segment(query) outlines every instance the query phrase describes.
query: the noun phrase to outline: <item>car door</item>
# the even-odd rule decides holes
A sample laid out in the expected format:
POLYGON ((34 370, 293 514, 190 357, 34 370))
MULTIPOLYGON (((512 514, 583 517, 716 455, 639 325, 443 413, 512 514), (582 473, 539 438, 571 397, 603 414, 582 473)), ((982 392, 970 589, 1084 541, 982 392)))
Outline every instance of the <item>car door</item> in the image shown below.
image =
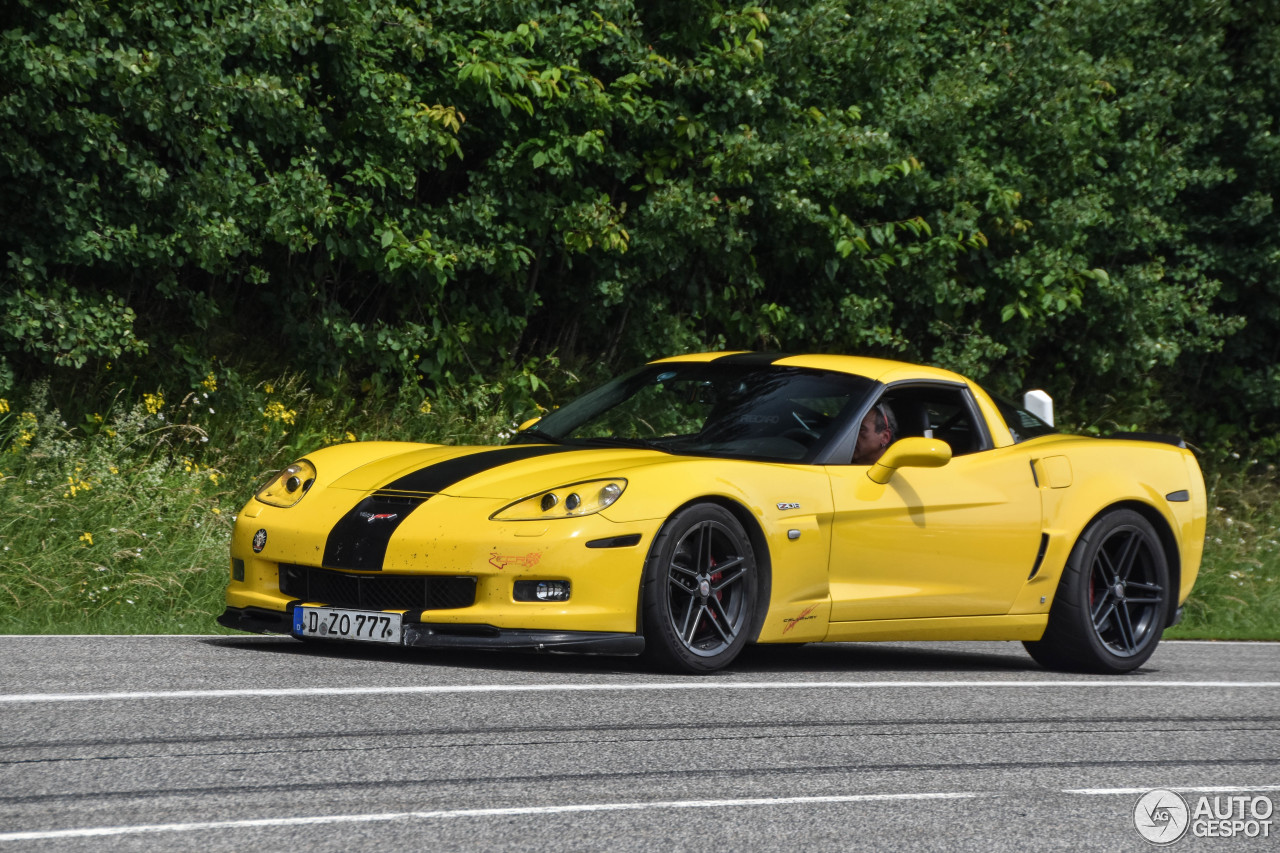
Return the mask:
POLYGON ((897 414, 895 439, 912 435, 944 439, 954 448, 952 461, 938 468, 898 468, 884 486, 869 479, 867 465, 828 465, 834 508, 829 572, 833 622, 1006 614, 1034 567, 1041 533, 1040 499, 1027 454, 1016 446, 992 449, 989 435, 967 388, 947 384, 891 385, 878 402, 897 414))

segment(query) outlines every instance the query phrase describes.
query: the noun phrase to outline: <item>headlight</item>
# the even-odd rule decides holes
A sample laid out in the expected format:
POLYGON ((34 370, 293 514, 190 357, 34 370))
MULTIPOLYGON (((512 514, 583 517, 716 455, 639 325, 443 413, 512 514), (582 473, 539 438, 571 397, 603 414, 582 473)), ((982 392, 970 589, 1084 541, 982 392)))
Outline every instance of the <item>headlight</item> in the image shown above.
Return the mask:
POLYGON ((490 516, 491 520, 512 521, 557 519, 586 516, 602 511, 618 500, 628 483, 625 479, 615 478, 576 483, 564 486, 528 497, 507 506, 490 516))
POLYGON ((314 465, 305 459, 291 465, 282 471, 254 495, 257 500, 268 505, 285 508, 293 506, 298 503, 314 483, 317 473, 314 465))

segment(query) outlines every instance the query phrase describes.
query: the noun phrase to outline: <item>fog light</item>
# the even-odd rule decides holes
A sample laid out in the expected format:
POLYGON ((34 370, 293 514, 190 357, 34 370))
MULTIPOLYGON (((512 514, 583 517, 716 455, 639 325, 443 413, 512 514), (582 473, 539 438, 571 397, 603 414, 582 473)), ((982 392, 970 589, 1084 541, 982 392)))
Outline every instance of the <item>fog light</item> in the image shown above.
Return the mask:
POLYGON ((567 601, 570 596, 570 585, 568 581, 541 581, 537 583, 536 596, 539 600, 548 601, 567 601))
POLYGON ((234 558, 232 560, 232 579, 235 581, 243 582, 245 578, 245 564, 242 559, 234 558))
POLYGON ((527 580, 514 583, 514 596, 515 601, 531 602, 535 601, 562 602, 570 599, 570 582, 566 580, 547 580, 537 581, 527 580))

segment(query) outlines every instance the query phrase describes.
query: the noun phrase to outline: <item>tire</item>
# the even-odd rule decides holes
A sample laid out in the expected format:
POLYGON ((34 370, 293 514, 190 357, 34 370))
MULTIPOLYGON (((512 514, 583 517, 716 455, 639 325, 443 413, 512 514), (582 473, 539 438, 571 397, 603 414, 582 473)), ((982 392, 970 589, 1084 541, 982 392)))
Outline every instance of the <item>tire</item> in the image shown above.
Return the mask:
POLYGON ((1042 640, 1023 643, 1035 661, 1051 669, 1105 673, 1121 673, 1135 670, 1151 657, 1164 630, 1171 591, 1166 554, 1151 523, 1136 511, 1122 509, 1109 511, 1092 522, 1074 545, 1057 590, 1042 640))
POLYGON ((730 664, 748 642, 759 597, 760 582, 757 565, 746 530, 729 511, 715 504, 696 504, 676 513, 666 522, 655 539, 646 562, 642 592, 645 653, 651 662, 664 669, 692 673, 710 673, 730 664))

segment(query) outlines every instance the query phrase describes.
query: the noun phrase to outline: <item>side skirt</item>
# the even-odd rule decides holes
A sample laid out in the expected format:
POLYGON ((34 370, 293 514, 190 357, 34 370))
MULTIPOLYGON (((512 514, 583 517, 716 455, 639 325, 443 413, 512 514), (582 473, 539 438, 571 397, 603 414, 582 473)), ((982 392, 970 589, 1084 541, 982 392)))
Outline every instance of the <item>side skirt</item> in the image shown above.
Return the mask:
POLYGON ((881 620, 831 623, 824 641, 900 641, 923 640, 1039 640, 1043 634, 1047 624, 1048 614, 1027 614, 1023 615, 1007 615, 881 620))

